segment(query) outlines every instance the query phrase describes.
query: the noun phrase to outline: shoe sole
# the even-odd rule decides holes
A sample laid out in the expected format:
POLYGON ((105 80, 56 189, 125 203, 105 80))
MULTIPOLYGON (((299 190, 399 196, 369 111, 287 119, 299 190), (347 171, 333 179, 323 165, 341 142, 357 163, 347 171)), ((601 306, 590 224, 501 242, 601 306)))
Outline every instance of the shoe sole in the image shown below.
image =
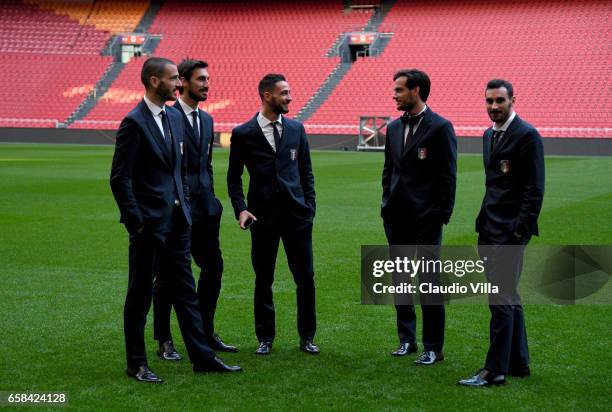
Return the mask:
POLYGON ((427 366, 431 366, 435 364, 436 363, 444 361, 444 358, 439 358, 441 359, 436 359, 435 361, 430 363, 426 363, 415 361, 414 360, 414 364, 419 365, 427 366))
POLYGON ((177 362, 182 360, 182 357, 176 358, 175 359, 167 358, 162 355, 158 354, 158 356, 161 360, 173 362, 177 362))

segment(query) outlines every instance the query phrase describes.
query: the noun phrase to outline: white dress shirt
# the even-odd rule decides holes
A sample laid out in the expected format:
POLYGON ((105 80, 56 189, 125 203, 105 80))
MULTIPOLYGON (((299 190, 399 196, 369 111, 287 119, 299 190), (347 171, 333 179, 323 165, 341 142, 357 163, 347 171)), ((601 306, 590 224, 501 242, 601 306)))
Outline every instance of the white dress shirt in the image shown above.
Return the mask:
POLYGON ((144 95, 144 100, 149 109, 153 115, 153 117, 163 137, 165 138, 161 116, 160 117, 161 112, 165 112, 165 108, 161 107, 156 104, 152 102, 145 96, 144 95))
MULTIPOLYGON (((268 142, 270 144, 274 151, 276 150, 273 131, 273 127, 272 123, 276 120, 270 120, 265 117, 260 111, 257 116, 257 121, 262 131, 268 142)), ((276 121, 280 122, 275 126, 278 130, 280 136, 282 136, 283 131, 282 120, 282 115, 278 114, 280 115, 276 121)))
MULTIPOLYGON (((187 104, 179 98, 178 100, 183 110, 186 115, 190 125, 195 128, 193 124, 193 117, 192 112, 196 111, 197 113, 198 109, 199 108, 194 109, 192 108, 187 104)), ((198 131, 200 131, 201 130, 200 125, 199 112, 196 118, 196 119, 198 131)))
MULTIPOLYGON (((421 121, 422 123, 422 117, 418 122, 418 123, 413 126, 413 136, 415 135, 417 130, 420 125, 421 121)), ((405 127, 404 136, 404 143, 405 143, 409 133, 409 127, 405 127)), ((426 104, 425 107, 417 114, 415 116, 421 115, 423 113, 428 109, 428 106, 426 104)))

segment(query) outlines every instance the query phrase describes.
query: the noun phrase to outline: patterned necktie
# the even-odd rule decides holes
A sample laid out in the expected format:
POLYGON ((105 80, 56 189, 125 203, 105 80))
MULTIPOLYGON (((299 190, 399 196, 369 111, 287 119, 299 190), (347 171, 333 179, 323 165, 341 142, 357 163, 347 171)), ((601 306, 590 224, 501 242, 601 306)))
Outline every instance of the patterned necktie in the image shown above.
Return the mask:
POLYGON ((493 133, 491 143, 491 150, 492 152, 495 148, 501 136, 504 132, 499 130, 494 130, 493 133))
POLYGON ((280 143, 281 137, 277 128, 278 121, 274 121, 276 122, 272 122, 271 124, 273 128, 273 132, 275 147, 275 151, 279 151, 278 150, 280 143))
POLYGON ((198 125, 198 112, 199 111, 196 110, 192 111, 193 127, 195 139, 198 148, 199 148, 201 143, 200 138, 200 131, 198 125))

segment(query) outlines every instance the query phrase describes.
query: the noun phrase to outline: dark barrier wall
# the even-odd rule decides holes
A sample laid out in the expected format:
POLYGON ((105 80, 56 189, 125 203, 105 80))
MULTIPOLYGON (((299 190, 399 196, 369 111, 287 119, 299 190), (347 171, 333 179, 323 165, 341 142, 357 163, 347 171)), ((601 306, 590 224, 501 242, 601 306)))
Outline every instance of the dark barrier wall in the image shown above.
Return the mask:
MULTIPOLYGON (((35 143, 94 144, 114 144, 115 130, 50 129, 32 128, 0 128, 0 142, 35 143)), ((544 138, 545 153, 549 155, 559 155, 612 156, 612 139, 566 138, 544 138)), ((355 150, 357 145, 357 136, 337 135, 309 135, 309 141, 312 149, 325 150, 355 150)), ((460 153, 482 153, 482 139, 474 137, 458 137, 458 149, 460 153)))

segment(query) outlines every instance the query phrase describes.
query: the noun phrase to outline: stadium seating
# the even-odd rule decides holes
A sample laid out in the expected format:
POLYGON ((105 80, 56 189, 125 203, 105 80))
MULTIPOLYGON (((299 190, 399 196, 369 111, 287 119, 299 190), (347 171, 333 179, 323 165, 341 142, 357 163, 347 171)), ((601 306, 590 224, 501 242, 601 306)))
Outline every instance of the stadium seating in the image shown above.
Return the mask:
POLYGON ((610 74, 609 23, 610 3, 605 1, 565 2, 535 1, 531 2, 513 1, 494 3, 483 1, 437 1, 397 2, 378 31, 394 33, 393 37, 380 58, 357 61, 337 88, 307 123, 309 130, 326 133, 357 133, 360 115, 398 116, 392 97, 392 75, 399 68, 417 67, 425 70, 432 78, 432 89, 429 101, 431 108, 453 121, 458 135, 480 135, 489 122, 484 106, 484 88, 488 79, 499 77, 511 80, 515 87, 517 112, 538 127, 544 136, 569 137, 612 137, 612 107, 609 100, 610 74))
POLYGON ((149 2, 141 0, 120 1, 116 0, 94 1, 72 1, 50 0, 25 0, 27 3, 36 4, 42 9, 49 10, 61 15, 66 15, 82 24, 88 24, 93 25, 99 30, 104 30, 114 34, 128 32, 132 32, 136 27, 149 6, 149 2))
POLYGON ((84 54, 98 54, 110 38, 109 32, 96 30, 95 26, 87 24, 82 25, 66 16, 57 14, 41 9, 36 5, 19 2, 3 1, 0 4, 0 52, 84 54))
MULTIPOLYGON (((266 1, 255 4, 249 1, 210 1, 205 6, 200 2, 166 1, 148 32, 163 34, 163 39, 154 53, 178 61, 187 56, 205 59, 210 63, 211 85, 211 96, 206 106, 214 114, 217 130, 228 131, 235 125, 246 120, 255 114, 260 105, 257 89, 258 80, 267 72, 280 72, 286 75, 292 88, 294 101, 291 105, 291 115, 295 115, 313 94, 337 64, 339 59, 325 56, 341 32, 362 28, 372 15, 371 10, 344 13, 341 1, 304 1, 284 2, 266 1)), ((134 104, 133 99, 125 97, 143 95, 138 75, 143 60, 134 60, 127 65, 105 96, 85 119, 74 127, 92 127, 119 120, 134 104)))
POLYGON ((0 66, 3 87, 0 88, 0 99, 3 103, 0 107, 0 127, 56 127, 57 121, 64 121, 84 99, 93 88, 97 80, 111 63, 113 58, 96 55, 40 54, 25 53, 0 53, 0 66))
MULTIPOLYGON (((610 2, 601 0, 567 1, 521 0, 493 3, 482 0, 396 1, 378 30, 394 34, 381 56, 357 60, 332 93, 305 123, 309 133, 357 134, 360 115, 398 116, 392 97, 392 75, 399 68, 418 67, 428 72, 432 80, 431 107, 453 122, 458 135, 479 136, 489 124, 483 99, 485 81, 496 76, 509 79, 515 84, 518 113, 539 128, 543 136, 570 137, 612 137, 612 106, 609 98, 610 72, 610 2)), ((179 61, 186 56, 208 60, 212 79, 210 99, 202 106, 213 114, 217 131, 227 131, 255 114, 260 104, 256 89, 258 80, 268 71, 286 74, 294 93, 290 116, 295 116, 332 72, 340 60, 327 55, 342 33, 362 29, 374 13, 367 7, 348 10, 345 5, 367 6, 381 1, 301 0, 282 2, 271 0, 186 1, 166 0, 147 32, 163 36, 154 53, 179 61)), ((0 67, 8 73, 6 85, 25 79, 50 100, 26 114, 5 104, 0 110, 0 126, 25 124, 43 127, 61 122, 75 110, 112 61, 99 55, 113 33, 134 30, 150 2, 109 0, 87 1, 24 0, 0 2, 0 67)), ((137 58, 129 62, 91 112, 70 127, 112 129, 143 95, 139 74, 144 58, 137 58)), ((7 103, 9 88, 5 86, 2 96, 7 103)))

